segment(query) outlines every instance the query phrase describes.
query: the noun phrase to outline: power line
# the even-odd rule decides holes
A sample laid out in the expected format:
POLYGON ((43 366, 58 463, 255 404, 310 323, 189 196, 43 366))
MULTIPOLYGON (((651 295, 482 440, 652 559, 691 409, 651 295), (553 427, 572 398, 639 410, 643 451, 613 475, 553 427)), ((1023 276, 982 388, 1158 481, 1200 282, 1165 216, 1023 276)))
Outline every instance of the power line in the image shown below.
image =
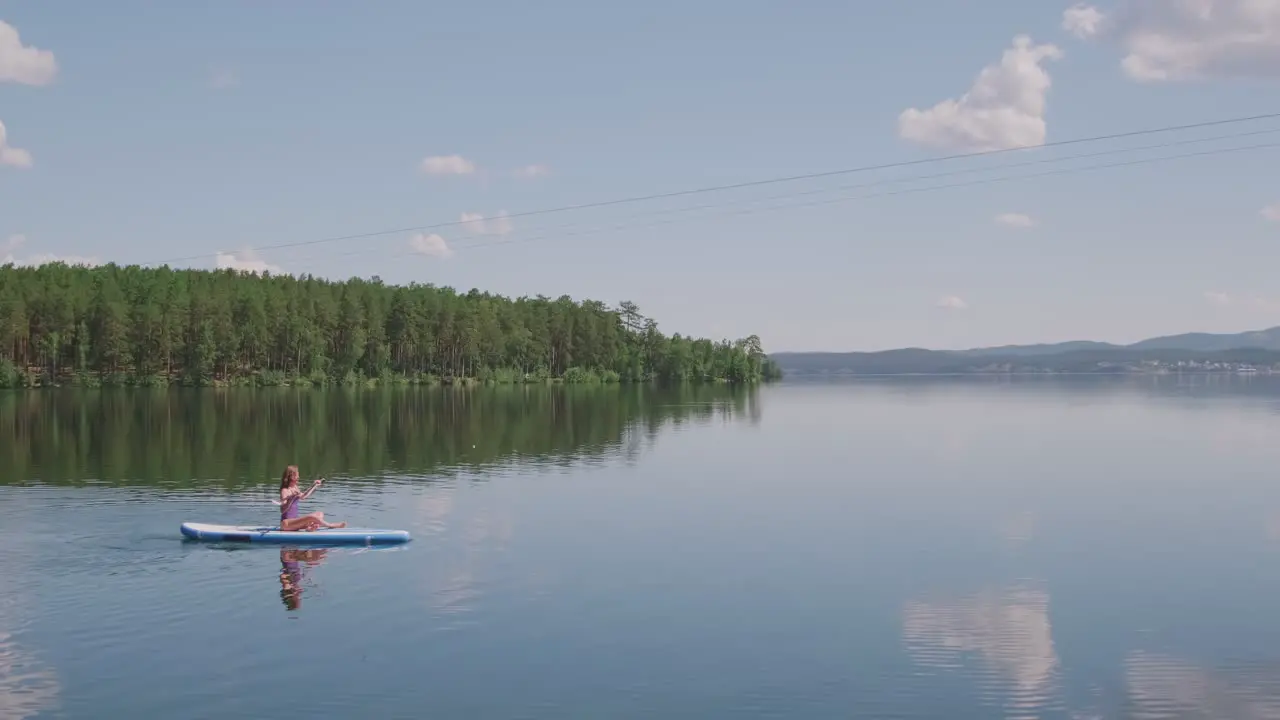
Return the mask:
MULTIPOLYGON (((1064 168, 1042 172, 984 178, 978 180, 877 193, 847 196, 810 202, 762 207, 717 214, 717 216, 734 216, 831 204, 932 191, 984 185, 1010 181, 1155 163, 1173 160, 1216 155, 1249 150, 1270 149, 1280 147, 1280 143, 1263 143, 1252 145, 1212 150, 1072 168, 1064 168)), ((608 233, 630 229, 645 229, 665 226, 682 222, 678 219, 640 225, 617 224, 611 227, 566 234, 547 234, 483 243, 457 246, 458 251, 536 241, 548 239, 608 233)), ((364 249, 337 255, 343 257, 365 254, 364 249)), ((936 177, 944 174, 937 174, 902 179, 906 181, 936 177)), ((396 258, 419 254, 412 251, 407 251, 390 256, 396 258)), ((299 260, 313 259, 320 256, 313 255, 299 260)), ((1076 159, 1083 156, 1072 156, 1065 159, 1076 159)))
MULTIPOLYGON (((929 174, 886 179, 862 183, 847 184, 768 196, 763 198, 743 198, 716 203, 656 210, 630 215, 626 219, 630 220, 648 217, 692 212, 741 204, 798 197, 846 190, 870 188, 901 183, 1024 167, 1167 148, 1231 139, 1280 133, 1280 127, 1259 130, 1122 148, 1014 163, 1009 163, 987 167, 971 168, 929 174)), ((541 228, 542 232, 582 227, 582 222, 541 228)))
MULTIPOLYGON (((1166 161, 1223 154, 1243 151, 1280 148, 1280 143, 1264 143, 1252 145, 1205 151, 1072 168, 1064 168, 1042 172, 986 178, 970 181, 851 196, 800 203, 754 208, 719 214, 723 216, 751 215, 756 213, 816 206, 958 188, 985 185, 1018 180, 1156 163, 1166 161)), ((553 238, 554 234, 531 238, 518 238, 488 243, 482 243, 463 246, 458 249, 471 249, 553 238)), ((647 225, 642 228, 665 226, 679 222, 674 220, 647 225)), ((608 231, 626 230, 626 226, 616 226, 608 231)), ((410 255, 415 253, 402 253, 396 256, 410 255)))
MULTIPOLYGON (((726 213, 719 213, 715 216, 733 216, 832 204, 933 191, 985 185, 1011 181, 1149 164, 1196 157, 1204 157, 1244 151, 1280 148, 1280 142, 1225 148, 1117 162, 1056 169, 1041 172, 999 176, 968 181, 875 193, 845 196, 808 202, 750 208, 726 213)), ((549 234, 457 246, 455 250, 467 250, 551 239, 596 235, 630 229, 646 229, 680 223, 683 219, 674 219, 636 226, 625 223, 606 228, 566 234, 549 234)), ((405 251, 389 256, 395 258, 420 254, 412 251, 405 251)), ((364 254, 365 249, 337 255, 343 257, 364 254)), ((936 174, 903 179, 907 181, 915 179, 929 179, 943 174, 936 174)), ((1094 153, 1066 158, 1075 159, 1104 153, 1094 153)), ((314 255, 300 260, 315 259, 314 255)), ((1261 133, 1244 133, 1248 135, 1261 133)))
MULTIPOLYGON (((976 158, 1033 150, 1225 125, 1280 118, 1280 112, 1247 116, 1242 116, 1202 122, 1174 125, 1049 142, 1036 146, 1023 146, 864 166, 821 172, 764 179, 739 183, 706 187, 520 212, 507 215, 507 219, 566 212, 657 200, 812 179, 976 158)), ((254 247, 255 251, 314 245, 387 235, 441 229, 464 224, 468 221, 460 220, 434 224, 254 247)), ((157 265, 216 256, 217 253, 204 253, 143 264, 157 265)))

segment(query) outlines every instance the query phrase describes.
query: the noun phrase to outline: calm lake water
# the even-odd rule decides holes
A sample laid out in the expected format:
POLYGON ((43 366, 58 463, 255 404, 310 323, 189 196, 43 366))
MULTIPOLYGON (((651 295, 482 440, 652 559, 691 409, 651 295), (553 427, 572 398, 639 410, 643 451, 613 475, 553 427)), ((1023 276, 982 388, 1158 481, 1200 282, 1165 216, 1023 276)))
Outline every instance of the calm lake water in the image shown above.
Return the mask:
POLYGON ((1280 379, 1168 375, 1160 378, 936 379, 791 382, 755 390, 517 389, 365 391, 52 391, 0 394, 0 718, 1083 718, 1276 718, 1280 707, 1280 379), (311 550, 216 546, 182 540, 180 522, 270 523, 278 510, 268 500, 288 463, 330 479, 304 507, 361 526, 407 528, 416 539, 399 548, 311 550))

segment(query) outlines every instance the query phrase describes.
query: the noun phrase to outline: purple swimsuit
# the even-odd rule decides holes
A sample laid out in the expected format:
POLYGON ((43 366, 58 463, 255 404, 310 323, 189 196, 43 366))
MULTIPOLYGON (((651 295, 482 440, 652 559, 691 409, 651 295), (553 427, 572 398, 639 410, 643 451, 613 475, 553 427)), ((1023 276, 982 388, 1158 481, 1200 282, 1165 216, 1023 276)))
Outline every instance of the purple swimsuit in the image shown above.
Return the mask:
POLYGON ((281 509, 281 520, 294 519, 298 517, 298 505, 300 496, 294 494, 281 509))

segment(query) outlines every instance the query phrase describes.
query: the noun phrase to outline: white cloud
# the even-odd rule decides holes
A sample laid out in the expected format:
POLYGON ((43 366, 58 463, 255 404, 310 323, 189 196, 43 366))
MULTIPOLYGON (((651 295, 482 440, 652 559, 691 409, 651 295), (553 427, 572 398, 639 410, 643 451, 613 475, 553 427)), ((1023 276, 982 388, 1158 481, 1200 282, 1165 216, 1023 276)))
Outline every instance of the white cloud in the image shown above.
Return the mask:
POLYGON ((72 255, 60 255, 43 253, 29 256, 21 260, 15 261, 15 265, 37 266, 50 263, 60 262, 71 266, 80 265, 92 267, 102 264, 100 260, 96 257, 72 255))
POLYGON ((466 232, 474 234, 483 234, 484 228, 484 216, 480 214, 463 212, 460 216, 459 221, 466 232))
POLYGON ((0 166, 9 166, 21 168, 28 168, 32 166, 33 162, 32 156, 28 151, 10 146, 7 139, 7 131, 3 123, 0 121, 0 166))
POLYGON ((533 164, 518 168, 512 172, 514 177, 526 179, 532 179, 546 176, 550 174, 550 169, 544 165, 533 164))
POLYGON ((1260 214, 1266 219, 1273 222, 1280 222, 1280 201, 1263 208, 1260 214))
POLYGON ((1064 11, 1062 19, 1062 29, 1078 38, 1084 39, 1092 37, 1098 34, 1105 18, 1104 14, 1094 6, 1078 3, 1064 11))
POLYGON ((230 89, 239 86, 239 78, 234 72, 228 69, 216 69, 211 72, 209 81, 210 87, 217 90, 230 89))
POLYGON ((0 265, 9 265, 33 267, 49 263, 60 262, 70 265, 82 265, 91 267, 101 264, 97 258, 92 257, 72 255, 62 256, 46 253, 31 255, 21 258, 16 255, 17 250, 26 244, 27 238, 21 234, 15 234, 9 236, 4 243, 0 245, 0 265))
POLYGON ((446 156, 431 156, 424 159, 421 164, 422 171, 428 174, 439 175, 466 175, 473 174, 476 169, 474 162, 455 154, 446 156))
POLYGON ((0 250, 4 254, 0 260, 0 264, 16 264, 14 252, 19 248, 26 243, 26 237, 21 234, 13 234, 8 237, 0 250))
POLYGON ((267 272, 278 275, 281 271, 280 266, 268 263, 257 256, 256 252, 249 247, 243 250, 226 253, 219 251, 216 256, 216 268, 221 269, 230 269, 246 271, 253 273, 260 273, 267 272))
POLYGON ((431 257, 446 258, 450 257, 455 253, 448 245, 444 238, 437 234, 429 234, 417 233, 410 237, 409 245, 413 253, 431 257))
POLYGON ((1250 310, 1271 313, 1280 312, 1280 300, 1260 295, 1248 296, 1243 296, 1217 291, 1207 291, 1202 294, 1206 302, 1220 308, 1230 307, 1242 310, 1250 310))
POLYGON ((27 85, 40 86, 50 84, 57 75, 58 65, 53 53, 33 46, 23 46, 18 31, 12 26, 0 20, 0 82, 14 82, 27 85))
POLYGON ((498 215, 487 221, 486 228, 490 234, 502 235, 506 235, 512 232, 513 226, 506 211, 502 210, 498 215))
POLYGON ((963 310, 968 308, 968 304, 961 298, 957 296, 952 295, 950 296, 944 296, 938 299, 936 303, 938 307, 953 310, 963 310))
POLYGON ((1026 214, 1014 213, 1003 213, 998 215, 994 218, 995 222, 1005 226, 1019 228, 1028 228, 1032 227, 1036 224, 1035 220, 1026 214))
POLYGON ((1124 54, 1121 64, 1123 70, 1131 79, 1141 82, 1171 82, 1219 78, 1280 78, 1280 3, 1273 0, 1124 0, 1112 15, 1100 17, 1094 35, 1118 45, 1124 54))
MULTIPOLYGON (((52 83, 58 72, 57 62, 52 52, 31 46, 24 46, 16 28, 0 20, 0 82, 14 82, 27 85, 40 86, 52 83)), ((0 166, 27 168, 32 166, 33 160, 29 151, 8 145, 6 127, 0 122, 0 166)))
POLYGON ((982 69, 970 89, 958 99, 946 99, 925 110, 910 108, 902 112, 898 119, 898 133, 904 139, 929 146, 976 152, 1043 145, 1046 137, 1045 107, 1051 78, 1042 65, 1044 61, 1063 57, 1062 50, 1051 44, 1033 45, 1029 37, 1020 35, 1014 38, 1012 46, 1003 53, 1001 60, 982 69))
POLYGON ((505 210, 501 210, 495 217, 487 219, 483 215, 476 213, 462 213, 459 221, 466 232, 477 235, 507 235, 513 230, 513 226, 505 210))
POLYGON ((1280 77, 1280 4, 1272 0, 1158 0, 1130 0, 1118 22, 1127 55, 1121 65, 1129 76, 1140 81, 1174 81, 1213 77, 1280 77))

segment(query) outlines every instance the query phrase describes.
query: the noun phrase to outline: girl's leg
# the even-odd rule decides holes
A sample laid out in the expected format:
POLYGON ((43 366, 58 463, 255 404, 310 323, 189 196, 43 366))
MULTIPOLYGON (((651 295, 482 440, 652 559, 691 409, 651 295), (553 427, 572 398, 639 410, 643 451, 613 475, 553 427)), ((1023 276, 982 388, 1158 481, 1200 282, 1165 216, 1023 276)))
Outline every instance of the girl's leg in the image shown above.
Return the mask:
POLYGON ((310 514, 301 517, 283 520, 280 526, 282 530, 289 531, 311 531, 323 525, 323 522, 315 517, 315 514, 310 514))
POLYGON ((324 520, 324 516, 322 512, 315 512, 300 517, 281 521, 281 529, 288 531, 312 531, 321 528, 327 528, 334 529, 346 527, 346 522, 334 523, 329 523, 324 520))
POLYGON ((329 523, 324 520, 324 512, 316 512, 309 515, 316 520, 319 526, 332 529, 342 528, 346 526, 346 522, 333 523, 329 523))
POLYGON ((299 518, 281 519, 279 526, 282 531, 297 531, 308 524, 307 518, 303 517, 297 517, 299 518))

